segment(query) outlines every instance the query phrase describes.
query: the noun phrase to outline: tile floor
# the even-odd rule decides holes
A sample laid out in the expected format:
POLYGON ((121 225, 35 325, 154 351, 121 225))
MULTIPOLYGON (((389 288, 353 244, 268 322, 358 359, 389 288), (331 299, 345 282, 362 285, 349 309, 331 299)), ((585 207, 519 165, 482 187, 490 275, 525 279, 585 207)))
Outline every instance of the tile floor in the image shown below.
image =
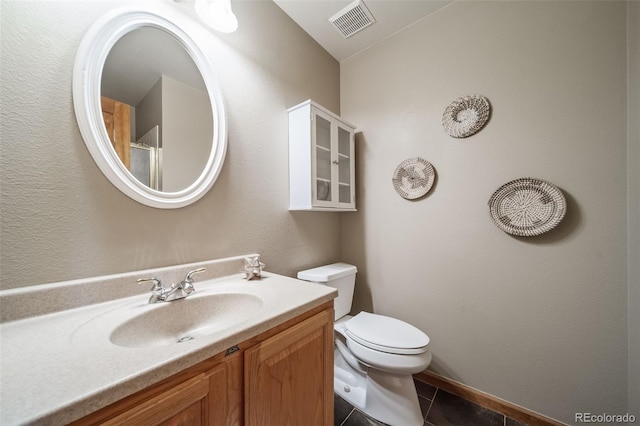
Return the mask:
MULTIPOLYGON (((489 409, 483 407, 425 383, 416 380, 415 382, 425 426, 526 426, 521 423, 489 409)), ((369 419, 336 394, 335 402, 334 426, 383 426, 383 424, 369 419)))

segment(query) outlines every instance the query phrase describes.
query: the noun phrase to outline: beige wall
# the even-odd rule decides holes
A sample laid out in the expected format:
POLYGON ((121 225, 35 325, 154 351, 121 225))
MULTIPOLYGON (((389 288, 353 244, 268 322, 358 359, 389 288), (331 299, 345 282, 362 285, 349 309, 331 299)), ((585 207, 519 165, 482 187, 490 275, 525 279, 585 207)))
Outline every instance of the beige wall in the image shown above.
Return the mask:
MULTIPOLYGON (((289 275, 315 264, 340 260, 339 215, 288 212, 287 108, 311 97, 332 110, 339 109, 339 64, 299 28, 271 1, 241 1, 233 4, 241 26, 237 32, 228 36, 212 32, 205 48, 216 60, 215 65, 224 93, 229 123, 229 148, 222 172, 211 192, 193 205, 177 210, 156 210, 129 199, 109 183, 92 160, 82 140, 74 116, 71 92, 73 62, 79 42, 91 23, 103 13, 127 2, 83 1, 1 1, 1 114, 1 248, 0 283, 4 289, 257 252, 262 253, 269 270, 289 275)), ((174 3, 177 13, 191 13, 192 2, 174 3)))
POLYGON ((212 113, 209 97, 205 91, 197 89, 177 80, 162 76, 162 99, 163 105, 162 136, 163 161, 162 172, 163 190, 169 192, 176 192, 188 187, 200 176, 205 166, 211 151, 211 142, 213 138, 212 113))
POLYGON ((355 310, 370 309, 409 321, 430 334, 434 358, 432 370, 486 392, 560 420, 574 423, 574 412, 625 413, 627 409, 626 41, 625 2, 473 2, 455 3, 381 43, 341 63, 341 116, 357 124, 362 133, 357 140, 358 184, 358 213, 343 216, 343 260, 359 266, 355 310), (546 179, 562 188, 568 200, 568 214, 555 231, 536 238, 514 238, 500 231, 491 221, 486 201, 498 187, 512 179, 531 176, 546 179), (450 138, 440 124, 444 108, 457 97, 469 94, 484 94, 492 104, 492 118, 482 131, 467 139, 450 138), (430 160, 437 170, 437 181, 429 195, 417 201, 406 201, 396 194, 390 181, 397 163, 415 155, 430 160))
POLYGON ((142 100, 138 104, 134 106, 136 123, 136 132, 134 142, 138 140, 157 125, 159 129, 159 139, 162 140, 162 132, 163 128, 162 115, 162 77, 160 77, 146 94, 142 100))

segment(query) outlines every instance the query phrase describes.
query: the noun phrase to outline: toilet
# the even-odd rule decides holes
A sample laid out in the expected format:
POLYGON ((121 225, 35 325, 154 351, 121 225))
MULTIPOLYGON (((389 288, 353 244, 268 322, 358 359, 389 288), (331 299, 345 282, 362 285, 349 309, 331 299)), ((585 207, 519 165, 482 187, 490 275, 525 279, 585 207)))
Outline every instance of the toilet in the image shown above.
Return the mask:
POLYGON ((338 295, 334 302, 335 315, 334 320, 335 339, 334 360, 334 392, 365 414, 374 419, 393 426, 420 426, 424 424, 412 375, 426 369, 431 361, 428 336, 414 326, 395 318, 366 312, 361 312, 354 316, 348 315, 351 309, 357 270, 355 266, 344 263, 335 263, 299 272, 297 278, 303 280, 327 285, 338 289, 338 295))

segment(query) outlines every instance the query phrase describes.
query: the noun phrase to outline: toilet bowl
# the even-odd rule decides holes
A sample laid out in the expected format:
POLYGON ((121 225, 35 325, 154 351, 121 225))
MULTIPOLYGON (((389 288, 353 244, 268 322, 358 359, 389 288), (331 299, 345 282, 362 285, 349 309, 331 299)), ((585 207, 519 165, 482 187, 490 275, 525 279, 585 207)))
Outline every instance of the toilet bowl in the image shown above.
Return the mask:
POLYGON ((422 425, 424 421, 422 416, 412 375, 426 369, 431 361, 428 336, 417 328, 396 318, 365 312, 361 312, 354 316, 347 315, 351 308, 357 270, 355 266, 344 263, 337 263, 299 272, 298 279, 324 284, 338 289, 338 297, 334 300, 335 315, 334 392, 366 415, 393 426, 403 426, 422 425))

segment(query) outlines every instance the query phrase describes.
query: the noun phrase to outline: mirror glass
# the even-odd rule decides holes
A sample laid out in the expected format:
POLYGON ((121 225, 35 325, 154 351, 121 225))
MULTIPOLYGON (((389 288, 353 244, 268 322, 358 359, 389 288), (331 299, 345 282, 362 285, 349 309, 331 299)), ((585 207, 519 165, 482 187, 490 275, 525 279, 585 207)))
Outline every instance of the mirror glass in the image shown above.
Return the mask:
POLYGON ((160 29, 152 27, 140 27, 126 34, 115 43, 106 58, 101 81, 101 105, 105 129, 119 158, 137 180, 153 189, 165 192, 176 192, 187 188, 201 175, 210 152, 213 138, 213 118, 208 94, 199 70, 181 44, 171 35, 160 29))
MULTIPOLYGON (((84 36, 77 53, 73 77, 73 101, 79 128, 89 152, 105 176, 121 191, 136 201, 157 208, 177 208, 191 204, 206 194, 219 175, 226 153, 227 140, 226 117, 222 97, 209 56, 184 28, 195 28, 189 18, 175 13, 170 4, 157 3, 141 9, 138 5, 111 11, 94 23, 84 36)), ((204 32, 195 32, 202 38, 204 32)))

